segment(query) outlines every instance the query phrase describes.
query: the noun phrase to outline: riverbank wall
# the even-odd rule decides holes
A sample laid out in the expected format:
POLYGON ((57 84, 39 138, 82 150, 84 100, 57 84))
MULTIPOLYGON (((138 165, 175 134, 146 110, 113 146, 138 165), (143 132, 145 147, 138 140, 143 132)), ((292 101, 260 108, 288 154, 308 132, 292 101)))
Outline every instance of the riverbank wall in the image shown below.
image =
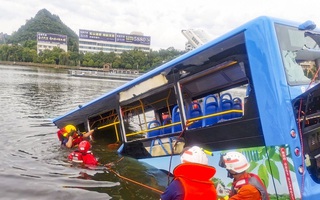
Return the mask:
POLYGON ((88 70, 103 71, 103 69, 101 68, 86 67, 74 66, 61 65, 49 64, 36 63, 28 62, 22 62, 4 61, 0 61, 0 65, 11 65, 28 66, 36 67, 51 68, 65 69, 82 70, 88 70))

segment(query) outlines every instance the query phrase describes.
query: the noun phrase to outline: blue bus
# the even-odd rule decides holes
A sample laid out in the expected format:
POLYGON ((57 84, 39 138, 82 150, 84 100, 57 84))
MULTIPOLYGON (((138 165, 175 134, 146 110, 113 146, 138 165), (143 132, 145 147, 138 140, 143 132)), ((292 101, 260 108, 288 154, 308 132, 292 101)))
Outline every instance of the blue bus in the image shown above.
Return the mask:
POLYGON ((255 19, 218 38, 211 41, 194 50, 166 63, 94 100, 53 120, 54 124, 59 128, 71 123, 80 130, 85 131, 97 127, 95 138, 107 139, 112 143, 122 144, 117 152, 124 156, 128 156, 160 166, 169 165, 169 158, 179 154, 185 146, 197 145, 214 155, 209 162, 218 169, 214 179, 219 182, 219 196, 224 197, 231 179, 227 178, 225 170, 219 168, 217 155, 233 150, 242 152, 251 163, 250 171, 259 175, 266 186, 271 199, 320 199, 320 87, 318 83, 318 73, 320 57, 320 31, 312 21, 300 23, 263 16, 255 19))

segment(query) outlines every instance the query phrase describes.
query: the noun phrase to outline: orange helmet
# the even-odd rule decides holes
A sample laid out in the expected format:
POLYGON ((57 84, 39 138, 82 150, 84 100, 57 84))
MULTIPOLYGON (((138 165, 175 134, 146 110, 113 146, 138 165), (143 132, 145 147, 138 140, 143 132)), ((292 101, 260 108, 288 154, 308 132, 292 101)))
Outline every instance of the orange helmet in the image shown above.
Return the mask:
POLYGON ((86 153, 90 150, 91 146, 91 145, 88 141, 84 140, 85 141, 80 142, 78 146, 80 152, 85 153, 86 153))

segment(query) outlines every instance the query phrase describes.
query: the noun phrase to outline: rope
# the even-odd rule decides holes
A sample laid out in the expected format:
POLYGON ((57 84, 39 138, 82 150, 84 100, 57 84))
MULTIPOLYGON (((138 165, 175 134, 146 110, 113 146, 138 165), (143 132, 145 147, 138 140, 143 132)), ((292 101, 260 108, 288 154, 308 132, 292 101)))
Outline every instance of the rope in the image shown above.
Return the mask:
POLYGON ((133 180, 121 175, 113 170, 114 169, 109 168, 108 170, 113 173, 120 178, 126 180, 130 182, 141 186, 151 190, 160 194, 164 193, 163 192, 163 191, 157 189, 147 185, 141 183, 134 180, 133 180))
MULTIPOLYGON (((302 101, 302 99, 300 99, 300 103, 298 113, 298 128, 300 139, 301 147, 301 151, 302 157, 301 155, 302 160, 302 164, 303 170, 305 166, 304 163, 305 165, 304 156, 304 149, 303 144, 302 131, 300 119, 301 117, 302 101)), ((304 185, 304 171, 302 175, 301 188, 301 195, 300 193, 301 197, 301 200, 302 200, 304 188, 303 189, 304 185)))
POLYGON ((171 152, 169 164, 169 168, 168 171, 169 173, 167 175, 168 180, 168 184, 166 185, 169 185, 170 181, 170 174, 172 163, 173 154, 174 150, 175 149, 177 144, 179 140, 183 135, 187 127, 191 125, 193 122, 188 123, 188 121, 187 121, 185 126, 184 127, 184 128, 180 133, 177 140, 175 142, 173 146, 173 150, 171 152))
POLYGON ((112 169, 111 167, 115 165, 113 164, 120 162, 125 157, 121 157, 120 159, 115 162, 107 163, 109 164, 104 165, 108 170, 109 171, 116 175, 118 177, 125 180, 135 184, 151 190, 160 194, 161 194, 164 192, 162 191, 152 187, 136 181, 121 175, 112 169))

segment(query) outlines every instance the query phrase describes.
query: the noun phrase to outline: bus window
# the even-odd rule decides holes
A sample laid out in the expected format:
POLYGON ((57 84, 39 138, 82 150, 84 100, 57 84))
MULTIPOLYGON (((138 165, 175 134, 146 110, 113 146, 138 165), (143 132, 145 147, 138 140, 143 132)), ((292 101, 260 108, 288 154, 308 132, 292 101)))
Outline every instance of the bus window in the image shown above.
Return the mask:
POLYGON ((297 28, 276 24, 276 31, 280 48, 285 69, 286 76, 288 81, 289 85, 294 85, 309 84, 314 75, 316 71, 316 64, 319 60, 320 56, 319 45, 317 41, 313 39, 315 34, 307 31, 298 30, 297 28))
POLYGON ((296 57, 297 53, 295 51, 283 50, 282 53, 283 59, 288 81, 290 83, 297 83, 301 82, 308 83, 310 82, 310 79, 306 76, 305 75, 301 65, 296 62, 296 57))

